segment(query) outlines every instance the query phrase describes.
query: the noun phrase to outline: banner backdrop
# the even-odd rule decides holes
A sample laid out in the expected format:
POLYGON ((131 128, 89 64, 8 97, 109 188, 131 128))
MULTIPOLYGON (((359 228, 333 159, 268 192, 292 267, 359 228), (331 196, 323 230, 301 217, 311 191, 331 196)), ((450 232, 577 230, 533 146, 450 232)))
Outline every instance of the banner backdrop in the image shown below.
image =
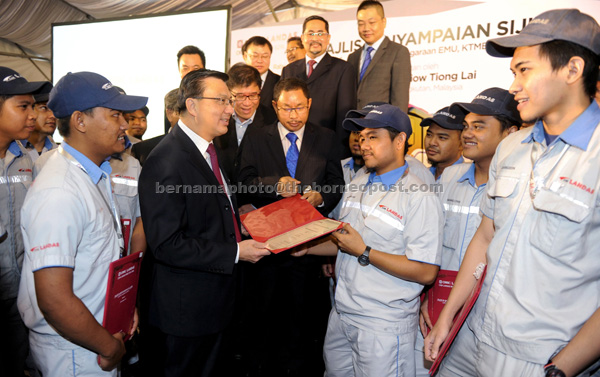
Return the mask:
MULTIPOLYGON (((510 59, 493 58, 484 51, 487 39, 516 34, 534 17, 546 10, 560 8, 577 8, 600 21, 600 2, 596 0, 545 1, 529 0, 509 0, 482 2, 450 1, 438 1, 415 4, 414 0, 383 1, 387 20, 386 35, 391 39, 406 46, 411 51, 412 79, 410 91, 410 104, 423 109, 431 113, 456 101, 469 102, 481 91, 490 87, 499 87, 508 89, 512 81, 512 74, 509 68, 510 59)), ((271 60, 271 69, 278 74, 287 63, 284 52, 289 36, 301 35, 303 18, 280 25, 236 30, 232 31, 231 64, 243 61, 240 49, 246 39, 256 35, 265 36, 273 45, 274 49, 271 60)), ((358 34, 355 16, 356 8, 342 11, 320 14, 330 22, 329 28, 331 39, 328 51, 331 55, 345 60, 351 52, 362 47, 363 43, 358 34)))

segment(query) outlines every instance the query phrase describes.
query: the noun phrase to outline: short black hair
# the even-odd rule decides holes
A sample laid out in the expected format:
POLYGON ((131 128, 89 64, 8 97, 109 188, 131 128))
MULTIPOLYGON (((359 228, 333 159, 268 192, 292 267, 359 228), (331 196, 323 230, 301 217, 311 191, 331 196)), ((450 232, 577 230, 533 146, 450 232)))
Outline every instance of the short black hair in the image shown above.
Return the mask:
POLYGON ((581 57, 584 61, 584 70, 582 75, 585 94, 591 98, 595 96, 597 90, 597 86, 599 71, 600 58, 593 52, 587 48, 575 43, 562 40, 554 40, 540 44, 539 53, 540 57, 546 57, 550 62, 553 70, 556 71, 567 65, 570 59, 575 56, 581 57))
POLYGON ((12 95, 0 95, 0 115, 2 112, 3 106, 5 101, 12 97, 14 96, 12 95))
MULTIPOLYGON (((384 127, 385 130, 387 130, 390 137, 392 141, 401 133, 400 131, 392 127, 384 127)), ((408 138, 408 134, 405 142, 404 145, 404 155, 406 156, 407 153, 411 146, 409 143, 408 138)))
POLYGON ((291 77, 293 78, 289 78, 281 79, 274 87, 273 100, 277 101, 283 91, 301 90, 308 100, 310 97, 309 90, 306 82, 297 78, 291 77))
POLYGON ((243 44, 243 45, 241 50, 243 55, 244 54, 245 54, 248 48, 252 45, 258 46, 262 46, 267 45, 272 54, 273 48, 271 43, 265 38, 261 36, 254 36, 250 38, 243 44))
POLYGON ((262 83, 262 80, 259 71, 255 68, 251 66, 244 63, 237 63, 230 68, 228 72, 229 79, 227 82, 229 89, 238 86, 247 87, 254 83, 260 88, 262 83))
POLYGON ((321 21, 325 23, 325 28, 327 33, 329 33, 329 25, 327 19, 326 21, 323 17, 316 15, 315 15, 307 17, 304 21, 303 24, 302 32, 304 33, 305 32, 307 23, 313 20, 317 20, 321 21))
POLYGON ((227 82, 228 78, 228 75, 222 72, 204 69, 191 71, 191 72, 185 75, 180 84, 178 95, 177 110, 181 113, 187 110, 185 102, 189 98, 202 96, 206 87, 205 80, 209 78, 215 78, 227 82))
POLYGON ((385 18, 385 15, 383 6, 379 1, 375 0, 366 0, 361 3, 357 9, 357 13, 362 10, 374 7, 374 9, 375 7, 382 18, 385 18))
POLYGON ((177 64, 179 67, 179 63, 182 55, 186 54, 190 54, 191 55, 196 54, 200 56, 203 66, 206 67, 206 63, 205 56, 204 52, 197 47, 192 45, 188 45, 179 50, 177 54, 177 64))
POLYGON ((293 36, 289 38, 288 37, 287 43, 293 42, 294 41, 299 43, 301 48, 304 48, 303 43, 301 37, 297 36, 293 36))
POLYGON ((508 130, 513 126, 516 126, 519 130, 522 126, 521 122, 518 122, 507 117, 503 115, 493 115, 494 118, 499 121, 499 122, 501 126, 501 132, 508 130))
POLYGON ((167 93, 164 98, 164 103, 165 109, 178 111, 177 103, 178 101, 178 88, 175 88, 167 93))
MULTIPOLYGON (((60 135, 64 138, 66 138, 70 136, 70 121, 73 114, 69 114, 71 115, 57 119, 57 128, 59 132, 60 135)), ((95 107, 80 112, 89 116, 93 117, 95 115, 93 115, 95 107)))

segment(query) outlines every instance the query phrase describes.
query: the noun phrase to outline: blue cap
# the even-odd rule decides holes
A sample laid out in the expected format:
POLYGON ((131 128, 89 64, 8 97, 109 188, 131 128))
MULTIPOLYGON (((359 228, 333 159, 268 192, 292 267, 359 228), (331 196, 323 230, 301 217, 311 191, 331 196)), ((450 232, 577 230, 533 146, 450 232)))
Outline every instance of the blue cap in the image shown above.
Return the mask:
POLYGON ((461 122, 468 113, 473 113, 481 115, 500 116, 504 116, 519 125, 522 123, 519 112, 517 109, 517 103, 514 99, 514 95, 504 89, 498 88, 490 88, 483 91, 475 97, 471 103, 455 103, 450 106, 450 112, 461 114, 461 122))
POLYGON ((147 97, 124 95, 104 77, 98 74, 90 72, 82 72, 72 73, 70 72, 60 79, 50 93, 48 106, 57 118, 61 118, 69 116, 76 111, 83 111, 97 107, 103 107, 115 110, 126 111, 132 111, 143 108, 148 101, 147 97))
POLYGON ((379 128, 390 127, 406 134, 407 138, 411 136, 412 132, 412 126, 408 115, 397 107, 389 104, 383 104, 374 108, 363 118, 346 118, 343 122, 343 126, 346 130, 353 131, 360 131, 365 128, 379 128))
POLYGON ((557 9, 544 12, 537 16, 528 23, 518 35, 503 37, 489 40, 486 44, 486 50, 489 55, 496 57, 509 57, 513 56, 515 48, 525 46, 532 46, 556 40, 561 40, 571 42, 587 48, 596 54, 600 56, 600 27, 594 18, 576 9, 557 9))
POLYGON ((15 71, 7 67, 0 67, 0 95, 18 95, 48 93, 52 87, 51 83, 46 81, 38 82, 29 82, 18 73, 15 71))
POLYGON ((462 123, 461 123, 463 115, 459 112, 457 112, 455 107, 452 112, 450 107, 444 107, 436 112, 432 117, 426 118, 421 121, 420 126, 425 127, 430 126, 433 122, 442 128, 452 130, 463 130, 464 127, 462 123))
POLYGON ((371 102, 367 104, 360 110, 352 110, 348 111, 345 117, 346 118, 361 118, 366 116, 372 109, 376 108, 381 105, 387 104, 389 103, 378 101, 374 102, 371 102))

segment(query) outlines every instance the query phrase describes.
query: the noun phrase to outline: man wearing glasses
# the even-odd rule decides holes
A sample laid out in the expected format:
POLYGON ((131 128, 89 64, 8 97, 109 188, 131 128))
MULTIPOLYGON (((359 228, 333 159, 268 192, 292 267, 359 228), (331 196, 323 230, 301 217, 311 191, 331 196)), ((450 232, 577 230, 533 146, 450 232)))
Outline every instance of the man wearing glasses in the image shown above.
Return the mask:
POLYGON ((343 157, 350 157, 348 145, 349 132, 343 129, 342 124, 347 112, 356 108, 356 100, 357 76, 352 66, 347 62, 331 56, 326 52, 330 41, 329 26, 327 21, 319 16, 310 16, 304 20, 303 27, 302 41, 306 50, 306 57, 290 64, 283 68, 282 78, 294 77, 306 82, 311 93, 313 102, 309 117, 309 122, 332 130, 336 133, 338 144, 342 149, 343 157))
POLYGON ((220 153, 220 162, 225 172, 232 182, 236 183, 236 178, 234 174, 235 159, 240 145, 248 129, 252 127, 260 127, 264 125, 273 123, 276 119, 273 113, 272 107, 269 107, 270 111, 264 106, 259 103, 262 95, 260 88, 261 84, 260 72, 257 69, 249 65, 242 63, 238 63, 231 67, 228 73, 229 77, 227 84, 235 101, 233 105, 234 111, 230 120, 227 133, 216 138, 215 145, 220 153))
POLYGON ((148 251, 144 257, 141 281, 141 325, 145 326, 140 357, 146 369, 143 375, 162 376, 207 376, 218 375, 215 368, 224 330, 231 321, 235 305, 239 261, 255 262, 269 253, 262 244, 251 240, 241 241, 239 222, 235 197, 226 185, 227 179, 220 165, 212 140, 226 132, 233 109, 225 73, 208 70, 197 70, 189 73, 183 78, 179 89, 178 106, 181 112, 179 121, 168 135, 153 149, 142 170, 139 188, 141 211, 147 236, 148 251))
POLYGON ((280 80, 280 76, 274 73, 270 69, 270 61, 273 50, 272 45, 267 39, 261 36, 254 36, 247 40, 242 47, 242 52, 244 61, 258 70, 262 81, 260 103, 267 108, 270 113, 271 111, 271 102, 273 98, 273 89, 276 83, 280 80))
POLYGON ((297 60, 303 59, 306 55, 306 51, 304 48, 301 37, 294 36, 287 39, 287 47, 285 51, 286 56, 289 64, 297 60))
MULTIPOLYGON (((306 82, 295 78, 282 79, 275 87, 273 106, 277 113, 278 121, 263 127, 248 128, 241 147, 238 179, 244 188, 248 188, 250 202, 257 208, 298 193, 325 216, 338 204, 344 183, 337 142, 332 131, 307 122, 314 103, 310 97, 306 82)), ((320 269, 315 260, 299 260, 291 257, 289 253, 282 253, 265 259, 246 271, 254 283, 256 308, 251 314, 252 332, 250 336, 254 341, 249 357, 257 363, 256 368, 275 368, 272 372, 275 376, 294 375, 307 375, 306 371, 298 370, 302 366, 316 363, 307 363, 305 357, 306 345, 317 328, 319 319, 314 317, 314 304, 318 293, 327 302, 327 281, 319 293, 313 291, 310 306, 307 298, 310 284, 314 285, 320 269), (296 320, 308 316, 313 319, 309 322, 296 320)), ((323 334, 327 314, 325 310, 322 314, 323 334)))

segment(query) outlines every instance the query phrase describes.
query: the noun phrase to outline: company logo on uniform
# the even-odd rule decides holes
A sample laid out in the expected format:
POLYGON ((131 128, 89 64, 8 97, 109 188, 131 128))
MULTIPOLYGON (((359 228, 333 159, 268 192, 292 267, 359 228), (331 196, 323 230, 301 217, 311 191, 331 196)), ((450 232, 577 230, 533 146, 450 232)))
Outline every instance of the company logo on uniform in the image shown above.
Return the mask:
POLYGON ((32 173, 32 169, 18 169, 19 172, 27 172, 32 173))
POLYGON ((55 243, 49 243, 41 246, 37 246, 30 249, 30 252, 42 251, 43 250, 51 248, 55 248, 59 247, 59 243, 57 242, 53 242, 55 243))
POLYGON ((568 177, 559 177, 560 180, 585 191, 591 194, 594 194, 595 190, 594 188, 588 187, 584 184, 580 182, 573 180, 568 177))
POLYGON ((496 99, 495 98, 484 95, 477 95, 474 100, 484 100, 489 102, 494 103, 496 99))
POLYGON ((120 178, 128 179, 132 180, 136 180, 136 178, 129 176, 127 176, 118 174, 113 177, 120 178))
POLYGON ((16 79, 21 78, 23 77, 18 74, 14 74, 12 75, 7 76, 2 80, 5 82, 9 82, 16 79))
POLYGON ((110 82, 105 84, 102 87, 103 90, 107 90, 113 87, 113 86, 110 82))
POLYGON ((403 219, 403 216, 398 214, 397 212, 388 207, 384 205, 379 205, 380 208, 396 217, 397 218, 401 220, 403 219))

